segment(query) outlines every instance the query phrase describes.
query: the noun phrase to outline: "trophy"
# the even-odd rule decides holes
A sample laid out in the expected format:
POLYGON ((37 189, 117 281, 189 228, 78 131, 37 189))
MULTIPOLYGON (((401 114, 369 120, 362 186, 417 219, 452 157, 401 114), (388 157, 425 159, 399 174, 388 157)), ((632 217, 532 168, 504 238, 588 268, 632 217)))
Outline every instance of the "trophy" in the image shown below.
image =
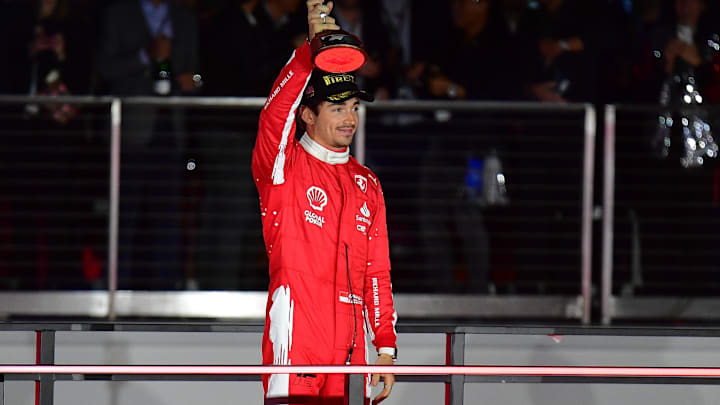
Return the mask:
MULTIPOLYGON (((311 41, 311 46, 313 57, 313 63, 315 67, 321 70, 332 73, 345 73, 354 71, 362 67, 367 60, 367 54, 362 46, 362 41, 357 37, 343 30, 328 30, 317 33, 311 41)), ((320 17, 325 21, 327 14, 323 12, 320 17)))

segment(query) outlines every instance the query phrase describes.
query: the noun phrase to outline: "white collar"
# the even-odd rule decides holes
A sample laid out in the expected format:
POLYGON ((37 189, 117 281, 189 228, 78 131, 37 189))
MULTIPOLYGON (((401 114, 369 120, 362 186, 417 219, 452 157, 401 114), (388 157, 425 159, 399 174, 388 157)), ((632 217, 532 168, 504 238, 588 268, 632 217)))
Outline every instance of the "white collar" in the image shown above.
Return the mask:
POLYGON ((338 152, 330 150, 321 145, 314 140, 306 133, 300 138, 300 143, 307 152, 316 158, 326 163, 334 165, 347 163, 349 159, 349 146, 342 152, 338 152))

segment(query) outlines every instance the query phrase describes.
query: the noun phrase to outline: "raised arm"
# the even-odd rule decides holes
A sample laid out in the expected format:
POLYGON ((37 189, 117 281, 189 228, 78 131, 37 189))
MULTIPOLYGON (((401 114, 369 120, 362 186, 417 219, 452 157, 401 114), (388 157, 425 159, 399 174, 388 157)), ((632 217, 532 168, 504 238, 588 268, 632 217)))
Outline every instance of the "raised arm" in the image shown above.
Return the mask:
MULTIPOLYGON (((293 145, 292 141, 295 135, 295 123, 296 111, 300 104, 304 90, 309 80, 313 68, 310 47, 306 43, 299 48, 295 50, 275 81, 261 113, 257 138, 253 155, 253 173, 255 177, 273 184, 283 184, 285 180, 285 167, 286 153, 293 145)), ((331 17, 321 19, 321 13, 329 13, 332 8, 332 3, 325 5, 322 0, 307 0, 309 34, 311 39, 317 32, 329 29, 339 29, 331 17)))

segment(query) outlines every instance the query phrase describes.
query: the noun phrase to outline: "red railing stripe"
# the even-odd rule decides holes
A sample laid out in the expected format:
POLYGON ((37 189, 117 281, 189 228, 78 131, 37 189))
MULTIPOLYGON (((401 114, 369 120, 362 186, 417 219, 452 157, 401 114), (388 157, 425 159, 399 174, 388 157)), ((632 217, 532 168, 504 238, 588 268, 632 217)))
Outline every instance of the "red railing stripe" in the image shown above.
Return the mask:
POLYGON ((684 368, 618 367, 563 367, 541 366, 195 366, 99 365, 0 365, 0 374, 151 374, 184 375, 247 375, 295 373, 322 374, 341 374, 392 373, 398 375, 473 375, 496 376, 566 376, 589 377, 720 377, 720 368, 684 368))

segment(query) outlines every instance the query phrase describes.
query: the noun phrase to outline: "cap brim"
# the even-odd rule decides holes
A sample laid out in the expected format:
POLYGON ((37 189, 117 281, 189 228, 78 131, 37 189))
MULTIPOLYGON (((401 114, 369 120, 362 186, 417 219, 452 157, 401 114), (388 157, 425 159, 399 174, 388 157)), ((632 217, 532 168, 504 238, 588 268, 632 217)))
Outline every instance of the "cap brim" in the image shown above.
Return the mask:
POLYGON ((335 94, 329 95, 324 98, 326 101, 336 103, 343 102, 354 97, 356 97, 364 101, 369 102, 374 102, 374 97, 370 94, 361 90, 348 90, 343 92, 335 94))

